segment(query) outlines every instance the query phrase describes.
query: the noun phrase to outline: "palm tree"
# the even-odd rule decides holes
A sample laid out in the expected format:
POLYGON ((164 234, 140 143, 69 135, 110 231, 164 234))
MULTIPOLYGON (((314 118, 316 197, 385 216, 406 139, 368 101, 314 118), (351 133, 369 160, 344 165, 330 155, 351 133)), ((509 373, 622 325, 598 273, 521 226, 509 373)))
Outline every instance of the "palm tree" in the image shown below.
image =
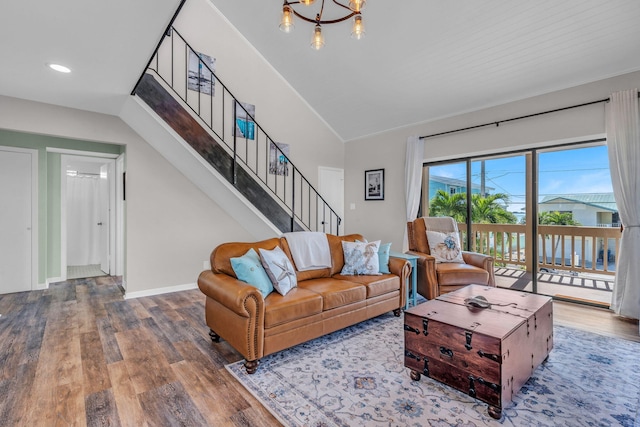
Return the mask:
POLYGON ((431 200, 429 204, 429 216, 448 216, 453 218, 458 222, 466 222, 466 193, 460 193, 450 194, 442 190, 438 190, 435 195, 431 200))
MULTIPOLYGON (((479 194, 472 194, 472 222, 479 223, 507 223, 511 224, 517 222, 515 215, 507 210, 508 203, 509 199, 507 194, 500 193, 483 196, 479 194)), ((466 222, 466 193, 458 193, 450 194, 442 190, 438 190, 430 202, 430 216, 449 216, 454 218, 458 222, 466 222)))
POLYGON ((517 222, 515 215, 507 210, 508 202, 509 199, 507 194, 500 193, 483 196, 479 194, 472 194, 472 221, 476 223, 494 223, 505 224, 503 223, 513 224, 517 222))
POLYGON ((539 212, 539 225, 568 225, 577 226, 581 225, 578 221, 574 220, 572 212, 547 211, 549 212, 539 212))
MULTIPOLYGON (((538 222, 541 225, 566 225, 577 226, 581 225, 578 221, 574 220, 572 212, 547 211, 545 212, 539 212, 538 217, 539 217, 538 222)), ((555 243, 554 252, 555 254, 557 252, 560 239, 557 239, 555 243)), ((548 239, 551 236, 549 235, 544 236, 548 239)))
MULTIPOLYGON (((471 214, 473 223, 505 223, 512 224, 517 222, 515 215, 507 210, 508 202, 508 195, 503 193, 497 193, 484 196, 477 194, 471 194, 471 214)), ((461 193, 449 194, 442 190, 438 190, 435 196, 430 202, 430 216, 449 216, 454 218, 457 222, 462 223, 466 222, 466 193, 461 193)), ((495 236, 495 243, 498 247, 504 236, 500 233, 495 236)), ((476 237, 476 247, 485 246, 489 245, 488 241, 479 242, 479 237, 476 237)), ((491 251, 497 250, 492 247, 491 251)))

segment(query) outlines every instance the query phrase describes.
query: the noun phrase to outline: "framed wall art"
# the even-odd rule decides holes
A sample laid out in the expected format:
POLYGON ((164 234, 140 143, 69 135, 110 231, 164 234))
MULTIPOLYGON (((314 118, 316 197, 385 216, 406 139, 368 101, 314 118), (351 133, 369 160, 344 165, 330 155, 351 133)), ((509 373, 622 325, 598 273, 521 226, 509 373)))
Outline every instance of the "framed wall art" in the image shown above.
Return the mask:
POLYGON ((213 96, 215 89, 215 79, 211 71, 215 72, 215 63, 216 59, 204 54, 189 50, 188 78, 188 82, 187 86, 189 90, 199 91, 199 92, 213 96))
POLYGON ((378 169, 374 170, 369 170, 365 171, 365 200, 384 200, 384 169, 378 169))
POLYGON ((269 173, 275 175, 288 176, 289 174, 288 160, 289 154, 289 144, 270 142, 269 161, 269 173))
POLYGON ((253 119, 255 116, 255 105, 243 102, 235 101, 235 110, 236 122, 234 135, 251 140, 255 140, 255 123, 253 119))

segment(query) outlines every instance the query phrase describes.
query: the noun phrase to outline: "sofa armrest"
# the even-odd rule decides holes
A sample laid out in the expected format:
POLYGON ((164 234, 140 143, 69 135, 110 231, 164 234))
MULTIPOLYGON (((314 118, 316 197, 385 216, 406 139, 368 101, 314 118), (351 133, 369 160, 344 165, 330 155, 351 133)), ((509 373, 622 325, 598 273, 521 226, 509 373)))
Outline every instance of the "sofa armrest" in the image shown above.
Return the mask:
POLYGON ((419 294, 430 300, 435 298, 439 295, 438 282, 436 268, 436 260, 432 255, 416 251, 409 251, 406 253, 418 256, 417 265, 418 270, 417 279, 417 289, 419 294))
POLYGON ((205 316, 207 324, 215 334, 224 339, 233 347, 244 356, 249 364, 247 368, 255 370, 256 366, 252 363, 263 356, 264 344, 264 327, 265 305, 264 299, 258 289, 228 275, 221 273, 217 274, 208 270, 201 273, 198 279, 198 285, 200 289, 207 297, 205 303, 205 316))
POLYGON ((488 272, 489 274, 488 286, 495 286, 494 262, 494 258, 490 256, 474 252, 463 251, 462 253, 463 259, 466 263, 482 269, 488 272))
POLYGON ((407 285, 409 282, 411 275, 411 263, 405 259, 390 257, 389 260, 389 270, 391 274, 397 275, 400 279, 400 307, 403 307, 405 304, 407 296, 407 285))
POLYGON ((214 273, 210 270, 205 270, 200 275, 198 279, 198 285, 201 291, 206 295, 240 316, 253 318, 257 316, 264 319, 264 300, 259 290, 255 287, 225 274, 218 274, 214 273), (258 303, 247 304, 248 298, 258 303), (262 312, 262 316, 255 312, 262 312))

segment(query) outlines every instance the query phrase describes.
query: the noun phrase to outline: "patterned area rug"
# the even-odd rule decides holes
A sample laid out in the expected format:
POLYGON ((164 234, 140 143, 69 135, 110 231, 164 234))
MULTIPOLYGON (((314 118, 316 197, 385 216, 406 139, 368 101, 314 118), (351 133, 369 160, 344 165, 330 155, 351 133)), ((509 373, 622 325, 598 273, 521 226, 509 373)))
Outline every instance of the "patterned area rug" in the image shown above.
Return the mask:
POLYGON ((417 382, 410 379, 408 369, 403 367, 403 320, 388 314, 264 358, 257 372, 252 375, 246 374, 240 361, 226 367, 284 426, 458 426, 465 427, 498 425, 511 426, 640 426, 638 415, 640 384, 639 360, 640 343, 605 337, 559 326, 554 327, 554 347, 547 362, 542 364, 503 412, 501 420, 495 420, 487 415, 487 405, 424 376, 417 382))

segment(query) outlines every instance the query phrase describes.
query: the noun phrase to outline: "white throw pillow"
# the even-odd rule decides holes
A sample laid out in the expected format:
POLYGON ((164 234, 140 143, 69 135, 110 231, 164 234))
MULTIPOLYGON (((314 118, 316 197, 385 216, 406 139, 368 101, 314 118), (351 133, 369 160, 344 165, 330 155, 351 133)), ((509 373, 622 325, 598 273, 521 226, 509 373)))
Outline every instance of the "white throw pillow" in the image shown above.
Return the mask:
POLYGON ((272 250, 259 249, 261 261, 276 291, 282 295, 286 295, 289 291, 297 286, 297 279, 295 271, 289 259, 280 247, 276 247, 272 250))
POLYGON ((380 275, 379 268, 379 258, 378 253, 381 240, 367 243, 363 242, 350 242, 342 241, 345 263, 340 274, 345 275, 380 275))
POLYGON ((449 263, 464 263, 458 233, 454 232, 446 233, 426 230, 431 255, 436 258, 436 262, 449 263))

